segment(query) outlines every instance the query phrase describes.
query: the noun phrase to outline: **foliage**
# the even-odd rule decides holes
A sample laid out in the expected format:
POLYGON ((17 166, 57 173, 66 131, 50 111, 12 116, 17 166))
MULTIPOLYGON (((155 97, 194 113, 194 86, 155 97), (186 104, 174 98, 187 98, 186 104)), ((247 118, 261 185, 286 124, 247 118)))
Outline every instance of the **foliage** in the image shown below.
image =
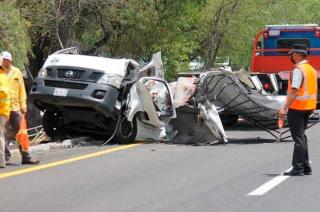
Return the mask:
POLYGON ((9 0, 3 0, 1 5, 2 11, 7 11, 1 14, 0 19, 0 51, 9 51, 13 55, 13 59, 16 66, 18 66, 21 70, 23 67, 23 63, 28 61, 26 57, 25 57, 30 50, 30 42, 29 37, 27 33, 26 26, 27 24, 25 20, 21 18, 20 12, 16 7, 15 1, 9 0))
POLYGON ((81 5, 79 0, 50 0, 46 1, 38 0, 17 0, 17 5, 28 24, 28 33, 31 40, 31 44, 32 52, 28 56, 32 73, 35 75, 42 65, 48 55, 49 54, 63 47, 73 45, 72 41, 69 38, 72 32, 70 29, 79 18, 78 14, 79 8, 81 5))
MULTIPOLYGON (((167 69, 167 77, 172 78, 176 71, 186 69, 188 66, 189 58, 198 44, 198 33, 196 33, 198 25, 200 12, 203 6, 203 1, 179 0, 174 1, 154 0, 147 0, 143 1, 137 0, 130 0, 132 1, 119 2, 100 11, 102 22, 106 24, 105 28, 112 29, 110 33, 110 37, 106 44, 97 49, 103 54, 114 57, 128 57, 143 62, 149 61, 153 53, 159 51, 163 51, 165 66, 167 69)), ((97 38, 95 32, 99 32, 99 29, 95 26, 91 26, 89 30, 81 37, 82 43, 86 43, 87 48, 94 43, 97 38)))
POLYGON ((226 35, 230 29, 230 23, 234 20, 238 10, 241 0, 211 0, 208 4, 207 8, 204 12, 207 14, 211 14, 210 16, 206 16, 203 22, 204 38, 202 42, 202 50, 201 52, 204 59, 206 68, 213 67, 214 63, 220 49, 223 41, 226 35))
POLYGON ((64 47, 79 46, 84 54, 97 55, 120 58, 125 57, 135 59, 142 63, 149 61, 154 52, 161 50, 167 71, 167 78, 172 79, 178 71, 187 71, 189 61, 195 58, 202 58, 207 67, 213 66, 217 56, 229 56, 235 64, 245 66, 249 64, 252 45, 252 40, 257 32, 267 24, 314 23, 319 19, 320 0, 309 1, 305 0, 298 1, 288 0, 279 1, 273 0, 177 0, 173 1, 163 0, 46 0, 4 0, 2 5, 3 11, 8 11, 0 17, 0 49, 12 51, 16 63, 21 67, 24 62, 29 62, 32 71, 35 75, 49 54, 64 47))

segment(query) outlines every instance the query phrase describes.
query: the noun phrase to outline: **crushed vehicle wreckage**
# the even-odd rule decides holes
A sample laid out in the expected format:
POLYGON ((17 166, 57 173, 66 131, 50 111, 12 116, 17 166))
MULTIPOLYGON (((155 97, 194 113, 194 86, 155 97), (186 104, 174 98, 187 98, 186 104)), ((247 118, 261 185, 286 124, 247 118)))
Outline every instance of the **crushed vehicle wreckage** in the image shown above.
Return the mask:
POLYGON ((182 144, 211 144, 216 141, 224 143, 228 142, 219 114, 214 104, 210 103, 207 99, 195 94, 202 92, 202 86, 199 86, 197 78, 193 76, 191 77, 179 77, 176 82, 171 83, 171 88, 173 92, 174 101, 174 105, 176 108, 177 118, 170 121, 169 128, 172 128, 173 132, 177 132, 177 134, 172 142, 182 144))
POLYGON ((186 131, 196 134, 199 142, 219 140, 227 143, 227 138, 217 111, 214 106, 207 101, 201 102, 194 100, 195 106, 186 105, 190 98, 183 96, 184 90, 193 95, 196 89, 193 80, 185 79, 179 79, 177 83, 177 89, 173 92, 169 85, 164 79, 164 72, 160 53, 154 54, 151 62, 143 66, 132 60, 124 59, 112 59, 81 55, 73 51, 63 50, 49 56, 32 86, 31 99, 38 108, 44 112, 42 119, 44 131, 51 137, 62 137, 68 134, 72 135, 87 134, 94 136, 98 135, 104 138, 109 138, 106 143, 112 139, 120 143, 129 143, 133 141, 157 141, 161 140, 178 141, 186 131), (184 114, 183 110, 200 111, 196 116, 198 121, 190 121, 190 126, 178 122, 189 116, 195 117, 194 113, 184 114), (174 121, 177 117, 176 108, 178 109, 181 118, 174 121), (206 126, 206 130, 200 126, 202 122, 206 126), (197 128, 202 129, 200 135, 197 128), (179 135, 174 139, 176 131, 179 135))
POLYGON ((257 77, 225 71, 208 71, 179 77, 177 81, 169 84, 164 78, 164 71, 160 52, 153 55, 151 62, 144 66, 131 59, 112 59, 100 57, 81 55, 71 49, 66 49, 55 53, 49 56, 39 73, 32 86, 30 97, 35 105, 45 113, 42 118, 43 128, 47 135, 54 138, 63 136, 84 134, 96 137, 109 138, 103 143, 107 143, 112 140, 119 143, 130 143, 134 141, 156 141, 165 140, 169 142, 183 144, 211 144, 216 142, 227 143, 228 141, 220 116, 227 113, 239 115, 250 123, 265 130, 278 139, 289 130, 280 132, 277 128, 277 114, 286 97, 264 93, 257 77))
MULTIPOLYGON (((242 70, 233 72, 222 70, 209 70, 205 72, 195 73, 185 73, 173 85, 174 102, 177 109, 177 118, 172 120, 171 123, 179 132, 175 141, 177 143, 212 143, 214 139, 227 144, 227 138, 220 117, 224 116, 241 117, 252 125, 264 130, 273 136, 277 142, 291 137, 286 120, 284 120, 284 126, 280 128, 278 122, 278 112, 285 101, 286 96, 282 95, 277 95, 278 87, 275 76, 270 75, 273 87, 274 93, 270 93, 265 91, 259 79, 256 75, 251 75, 247 72, 242 70), (192 82, 197 84, 192 86, 192 82)), ((319 113, 313 113, 307 127, 310 128, 319 122, 319 113)))
POLYGON ((49 137, 62 137, 68 134, 88 134, 92 136, 100 136, 104 138, 110 137, 106 142, 107 143, 113 138, 116 142, 123 143, 129 143, 135 140, 159 140, 166 136, 165 127, 171 119, 176 117, 175 109, 172 104, 173 100, 168 84, 163 78, 164 74, 162 68, 161 53, 153 55, 152 61, 143 67, 133 60, 123 59, 110 59, 102 57, 87 56, 73 53, 71 54, 64 51, 60 51, 49 56, 39 73, 33 84, 30 97, 35 105, 44 112, 42 120, 44 130, 49 137))
MULTIPOLYGON (((200 95, 204 95, 208 100, 210 102, 216 106, 220 114, 227 113, 235 114, 240 116, 252 125, 261 128, 270 134, 279 142, 284 139, 291 137, 288 127, 287 121, 283 120, 284 124, 281 128, 279 125, 278 113, 281 107, 285 102, 287 96, 269 93, 264 90, 259 78, 255 75, 251 75, 246 72, 240 71, 236 72, 220 71, 208 71, 200 76, 200 83, 204 92, 200 95)), ((307 127, 310 128, 319 122, 319 114, 315 112, 312 115, 307 127)), ((277 81, 271 84, 275 86, 274 91, 279 90, 277 81)))

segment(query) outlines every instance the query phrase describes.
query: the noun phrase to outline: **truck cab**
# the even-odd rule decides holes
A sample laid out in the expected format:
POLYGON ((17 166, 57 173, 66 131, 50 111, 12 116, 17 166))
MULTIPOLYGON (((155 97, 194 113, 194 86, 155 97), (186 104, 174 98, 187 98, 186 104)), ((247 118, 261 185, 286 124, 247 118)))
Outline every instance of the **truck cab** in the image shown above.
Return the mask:
MULTIPOLYGON (((318 85, 319 87, 320 69, 320 27, 316 24, 304 24, 302 25, 268 25, 257 33, 254 40, 252 54, 250 69, 253 72, 261 74, 267 74, 276 73, 279 84, 279 94, 285 95, 287 91, 287 82, 290 76, 290 73, 294 66, 291 62, 290 57, 288 53, 291 49, 293 44, 300 44, 307 45, 309 49, 309 54, 307 58, 309 62, 318 72, 318 85)), ((318 99, 320 98, 318 93, 318 99)), ((264 85, 265 83, 261 80, 264 85)))

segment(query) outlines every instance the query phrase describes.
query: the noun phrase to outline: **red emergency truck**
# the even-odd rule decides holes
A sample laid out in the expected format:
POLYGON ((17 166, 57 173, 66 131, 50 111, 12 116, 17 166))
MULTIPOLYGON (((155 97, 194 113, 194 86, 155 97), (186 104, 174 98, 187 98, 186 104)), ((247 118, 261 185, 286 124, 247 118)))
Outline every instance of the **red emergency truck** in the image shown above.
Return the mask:
MULTIPOLYGON (((279 94, 286 94, 287 88, 287 81, 294 66, 291 61, 288 53, 291 49, 293 44, 303 44, 308 46, 309 50, 308 61, 318 72, 318 86, 319 88, 320 68, 320 28, 318 24, 306 24, 302 25, 267 25, 265 28, 258 32, 254 40, 250 70, 253 72, 263 74, 259 77, 266 91, 271 87, 268 80, 264 80, 264 78, 267 74, 276 73, 279 84, 279 94)), ((318 94, 318 100, 319 98, 319 92, 318 94)))

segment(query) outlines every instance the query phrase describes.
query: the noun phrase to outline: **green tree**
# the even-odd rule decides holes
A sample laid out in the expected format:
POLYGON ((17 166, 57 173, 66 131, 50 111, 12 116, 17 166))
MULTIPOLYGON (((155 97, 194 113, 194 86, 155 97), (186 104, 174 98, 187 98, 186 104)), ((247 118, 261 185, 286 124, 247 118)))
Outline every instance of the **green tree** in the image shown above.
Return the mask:
POLYGON ((143 1, 135 0, 117 1, 113 3, 100 2, 96 5, 87 6, 81 16, 84 20, 76 26, 78 38, 84 48, 84 52, 90 54, 95 54, 98 52, 104 55, 114 57, 126 57, 135 59, 141 62, 148 62, 151 58, 152 54, 158 51, 162 51, 164 63, 167 70, 166 74, 168 78, 173 78, 176 72, 187 69, 190 56, 192 55, 194 49, 198 47, 199 35, 197 32, 199 25, 201 11, 204 6, 206 1, 200 0, 196 1, 186 0, 169 1, 159 0, 147 0, 143 1), (95 45, 98 43, 103 45, 95 45))
POLYGON ((236 15, 239 11, 241 0, 210 0, 206 8, 203 12, 208 15, 204 17, 202 29, 204 33, 203 41, 201 43, 201 50, 202 56, 205 62, 205 67, 208 68, 213 66, 222 44, 224 40, 226 35, 230 30, 230 26, 233 20, 235 19, 236 15))
POLYGON ((148 61, 153 53, 160 50, 163 52, 165 64, 167 68, 168 72, 167 76, 172 77, 177 70, 182 70, 186 68, 189 61, 190 56, 198 46, 200 38, 197 32, 199 24, 201 10, 205 5, 207 1, 201 0, 194 1, 188 0, 167 1, 165 0, 147 0, 143 1, 133 0, 121 0, 117 1, 105 0, 94 0, 90 1, 78 0, 51 0, 46 2, 39 0, 19 0, 19 6, 26 20, 30 23, 29 28, 29 34, 32 40, 32 55, 29 57, 32 69, 36 72, 41 66, 47 56, 54 51, 63 47, 69 47, 72 45, 79 45, 85 54, 100 54, 113 57, 129 57, 141 61, 148 61))
POLYGON ((72 35, 71 27, 77 22, 79 18, 78 14, 79 8, 83 5, 77 0, 50 0, 46 1, 36 0, 17 0, 17 3, 22 15, 28 24, 28 33, 31 40, 31 44, 32 52, 28 56, 32 73, 35 76, 48 55, 49 54, 59 49, 73 45, 71 37, 72 35))
MULTIPOLYGON (((168 78, 172 79, 177 72, 188 70, 188 64, 191 59, 200 56, 208 67, 213 66, 217 56, 230 56, 235 64, 249 66, 252 46, 252 40, 257 32, 267 24, 304 23, 313 23, 319 19, 320 0, 311 1, 305 0, 298 1, 288 0, 279 1, 251 0, 177 0, 173 1, 161 0, 61 0, 17 0, 18 6, 25 21, 19 17, 19 11, 15 8, 15 3, 7 0, 8 4, 4 4, 10 12, 0 20, 4 27, 13 21, 20 22, 12 27, 21 32, 16 36, 11 36, 11 40, 15 38, 18 42, 9 41, 6 37, 1 38, 1 42, 7 45, 2 47, 15 50, 8 45, 17 45, 23 50, 16 53, 21 55, 16 58, 23 58, 30 45, 29 39, 30 37, 32 50, 29 55, 29 59, 32 71, 36 74, 49 54, 64 47, 79 46, 84 54, 133 58, 143 63, 149 61, 153 52, 162 51, 168 78), (15 14, 12 21, 6 17, 11 14, 15 14), (27 27, 29 38, 24 34, 27 27)), ((8 28, 2 27, 1 32, 8 28)))
POLYGON ((16 6, 16 2, 12 0, 3 0, 1 7, 3 12, 0 17, 0 50, 2 51, 6 50, 12 53, 15 65, 22 69, 25 62, 27 62, 27 52, 30 52, 30 40, 28 35, 26 26, 27 24, 21 16, 19 11, 16 6))

